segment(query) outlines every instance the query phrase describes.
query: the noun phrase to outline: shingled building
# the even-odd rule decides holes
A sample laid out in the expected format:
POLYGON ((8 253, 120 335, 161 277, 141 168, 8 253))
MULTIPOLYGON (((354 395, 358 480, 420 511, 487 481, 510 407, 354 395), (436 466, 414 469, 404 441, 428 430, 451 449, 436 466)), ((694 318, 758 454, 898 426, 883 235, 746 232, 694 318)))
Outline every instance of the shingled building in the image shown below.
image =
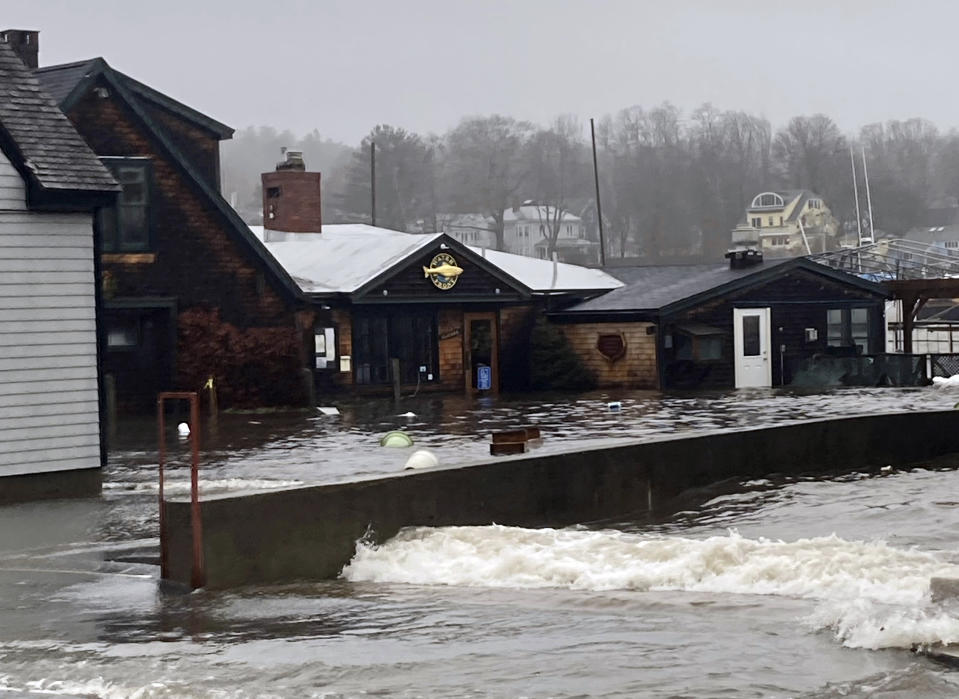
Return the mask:
POLYGON ((314 311, 303 304, 301 292, 220 194, 219 141, 232 137, 233 129, 112 68, 102 57, 36 69, 36 77, 122 186, 116 207, 101 212, 99 253, 105 332, 104 370, 114 378, 121 409, 152 409, 158 390, 199 390, 212 376, 222 406, 303 405, 310 399, 314 311))

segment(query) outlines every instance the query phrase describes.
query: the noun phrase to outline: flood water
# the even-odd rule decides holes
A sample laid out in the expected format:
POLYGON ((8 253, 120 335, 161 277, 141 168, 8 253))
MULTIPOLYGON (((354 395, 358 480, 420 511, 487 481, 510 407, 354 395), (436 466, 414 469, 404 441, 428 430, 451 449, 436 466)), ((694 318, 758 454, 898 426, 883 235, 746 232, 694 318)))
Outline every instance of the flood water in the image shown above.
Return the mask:
MULTIPOLYGON (((915 645, 959 641, 959 609, 930 602, 928 577, 959 574, 959 471, 948 461, 831 478, 747 481, 665 521, 611 523, 558 530, 530 530, 495 526, 407 530, 378 548, 361 547, 339 580, 188 594, 166 590, 157 580, 155 443, 152 420, 124 423, 111 453, 102 498, 0 506, 0 696, 165 697, 908 697, 959 696, 959 675, 911 651, 915 645)), ((543 450, 567 449, 599 440, 657 437, 838 415, 953 408, 959 393, 926 388, 844 390, 817 394, 752 391, 664 396, 642 392, 488 399, 414 397, 394 402, 337 402, 341 414, 289 413, 222 415, 215 430, 203 427, 202 491, 207 494, 332 481, 399 471, 412 450, 379 447, 380 435, 400 428, 447 464, 488 458, 488 432, 535 423, 543 431, 543 450)), ((171 432, 171 491, 186 493, 188 447, 171 432)))

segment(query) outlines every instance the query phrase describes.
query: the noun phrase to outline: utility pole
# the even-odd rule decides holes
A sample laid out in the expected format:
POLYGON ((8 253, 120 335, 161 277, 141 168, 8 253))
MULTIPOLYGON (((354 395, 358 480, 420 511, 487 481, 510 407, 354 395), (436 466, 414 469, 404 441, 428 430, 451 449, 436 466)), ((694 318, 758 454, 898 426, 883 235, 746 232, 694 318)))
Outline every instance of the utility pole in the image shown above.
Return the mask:
POLYGON ((376 210, 375 179, 375 142, 371 140, 370 149, 370 160, 371 202, 371 225, 375 227, 376 225, 376 210))
POLYGON ((600 249, 600 266, 605 267, 606 263, 604 239, 603 220, 601 208, 600 191, 598 173, 598 165, 596 147, 594 122, 593 118, 590 118, 590 123, 592 146, 592 151, 594 170, 594 176, 599 239, 600 249))

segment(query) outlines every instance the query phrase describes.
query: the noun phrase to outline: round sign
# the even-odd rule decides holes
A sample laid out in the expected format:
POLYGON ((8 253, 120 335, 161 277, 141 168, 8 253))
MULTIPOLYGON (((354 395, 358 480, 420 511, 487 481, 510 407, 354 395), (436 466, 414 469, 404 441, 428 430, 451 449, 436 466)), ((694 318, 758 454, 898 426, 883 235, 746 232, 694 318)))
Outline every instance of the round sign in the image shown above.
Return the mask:
POLYGON ((439 253, 432 258, 428 268, 424 267, 424 272, 426 276, 430 278, 433 284, 438 288, 442 290, 447 290, 453 287, 456 283, 459 276, 463 271, 458 265, 454 257, 447 253, 439 253))

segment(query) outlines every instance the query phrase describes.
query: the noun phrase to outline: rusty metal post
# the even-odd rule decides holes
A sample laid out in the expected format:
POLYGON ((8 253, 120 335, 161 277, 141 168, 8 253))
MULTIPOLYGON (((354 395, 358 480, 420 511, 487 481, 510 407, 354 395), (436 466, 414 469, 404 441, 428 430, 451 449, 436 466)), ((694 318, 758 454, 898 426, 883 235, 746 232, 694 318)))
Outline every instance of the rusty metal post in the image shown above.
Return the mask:
POLYGON ((193 567, 191 575, 191 587, 195 589, 205 586, 205 571, 203 551, 202 523, 200 509, 198 491, 199 434, 199 396, 194 392, 191 397, 191 423, 190 428, 191 450, 191 521, 193 537, 193 567))
POLYGON ((164 392, 159 394, 157 399, 158 413, 159 507, 160 532, 161 578, 167 578, 168 558, 168 549, 165 532, 164 482, 165 446, 165 423, 164 406, 167 399, 190 400, 191 479, 191 521, 193 552, 191 576, 191 588, 196 589, 202 587, 206 582, 203 550, 202 521, 199 501, 198 486, 199 442, 200 432, 199 413, 200 409, 198 392, 164 392))
POLYGON ((158 493, 160 544, 160 557, 161 579, 166 579, 168 571, 168 551, 165 533, 164 477, 164 470, 166 450, 165 445, 165 428, 164 399, 163 394, 159 394, 157 400, 158 458, 158 493))

